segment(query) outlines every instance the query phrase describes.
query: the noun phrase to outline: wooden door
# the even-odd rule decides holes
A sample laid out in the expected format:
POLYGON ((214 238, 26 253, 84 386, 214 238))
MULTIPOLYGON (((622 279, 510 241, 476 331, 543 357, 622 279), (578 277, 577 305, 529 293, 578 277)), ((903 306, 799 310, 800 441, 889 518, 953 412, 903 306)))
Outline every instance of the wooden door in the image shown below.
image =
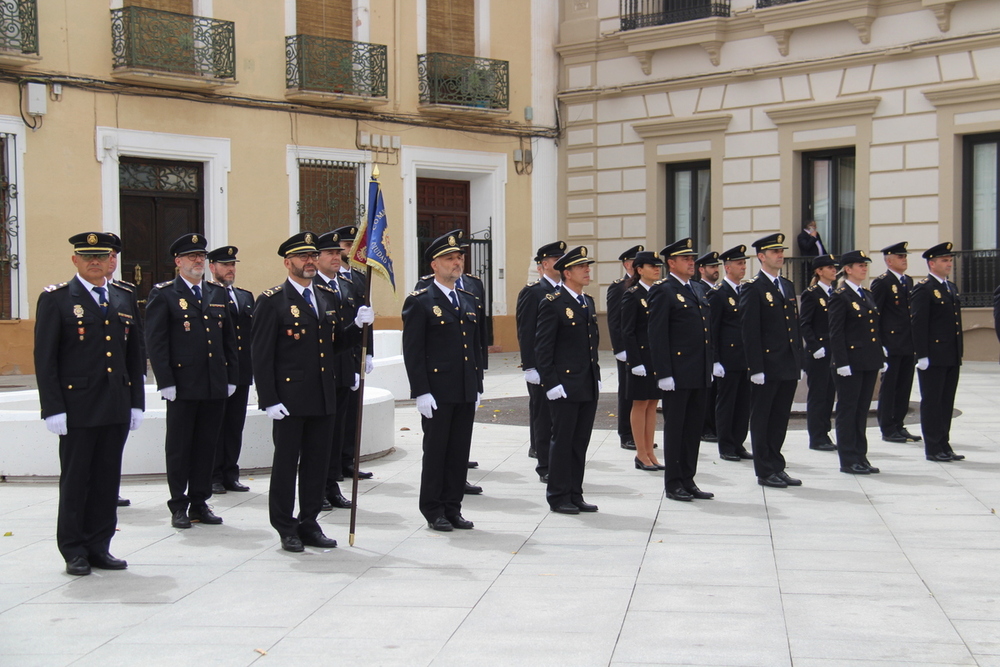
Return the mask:
POLYGON ((469 239, 470 227, 470 190, 468 181, 422 178, 417 178, 417 225, 418 247, 420 259, 420 275, 430 274, 430 265, 424 258, 424 251, 434 239, 452 230, 461 229, 465 235, 465 239, 469 239))

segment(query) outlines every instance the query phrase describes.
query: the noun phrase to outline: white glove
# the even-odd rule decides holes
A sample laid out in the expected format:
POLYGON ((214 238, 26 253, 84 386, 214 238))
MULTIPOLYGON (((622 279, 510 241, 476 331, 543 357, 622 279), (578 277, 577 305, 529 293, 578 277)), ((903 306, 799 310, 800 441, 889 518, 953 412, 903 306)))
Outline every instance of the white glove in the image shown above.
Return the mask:
POLYGON ((60 436, 68 434, 67 421, 67 413, 61 413, 45 418, 45 424, 47 429, 52 433, 60 436))
POLYGON ((564 387, 560 384, 547 391, 546 395, 549 400, 555 400, 561 398, 569 398, 565 391, 564 387))
POLYGON ((601 392, 603 387, 602 381, 600 380, 599 379, 597 383, 598 387, 598 392, 601 392))
POLYGON ((825 347, 821 347, 816 351, 812 355, 814 359, 822 359, 826 357, 826 352, 825 347))
POLYGON ((713 376, 719 378, 725 378, 725 370, 721 363, 715 362, 713 365, 713 376))
POLYGON ((170 387, 165 387, 160 390, 161 396, 164 400, 168 401, 172 401, 176 400, 176 386, 172 386, 170 387))
POLYGON ((227 384, 227 397, 231 397, 235 392, 237 387, 235 386, 237 385, 227 384))
POLYGON ((614 355, 615 359, 622 362, 626 362, 627 360, 627 352, 623 350, 623 351, 620 352, 614 355))
POLYGON ((375 368, 373 355, 368 354, 365 358, 365 374, 367 375, 372 373, 375 368))
POLYGON ((366 324, 372 324, 374 321, 374 310, 369 306, 360 306, 357 313, 354 323, 358 328, 362 328, 366 324))
POLYGON ((645 377, 647 374, 644 365, 640 365, 631 369, 631 374, 641 377, 645 377))
POLYGON ((433 418, 433 411, 438 407, 432 394, 428 393, 416 397, 416 406, 419 413, 424 417, 429 419, 433 418))
POLYGON ((266 415, 273 420, 280 420, 289 415, 289 412, 282 403, 281 403, 265 408, 266 415))
POLYGON ((676 384, 674 379, 671 375, 671 377, 660 379, 657 384, 658 388, 663 391, 674 391, 676 388, 676 384))
POLYGON ((758 373, 750 375, 750 381, 754 384, 759 385, 763 385, 765 382, 765 377, 764 373, 758 373))
POLYGON ((130 417, 129 430, 133 431, 137 430, 140 426, 143 420, 144 416, 143 410, 136 408, 131 409, 130 417))
POLYGON ((477 392, 475 404, 477 411, 480 404, 482 394, 478 392, 477 392))
POLYGON ((360 374, 356 373, 354 375, 355 381, 354 385, 351 387, 351 391, 356 391, 359 389, 360 383, 360 374))
POLYGON ((527 383, 535 385, 540 385, 540 376, 536 369, 528 369, 524 371, 524 378, 527 383))
POLYGON ((926 370, 930 365, 928 357, 918 359, 915 367, 919 370, 926 370))
POLYGON ((800 370, 800 380, 805 379, 806 374, 804 369, 800 370))
POLYGON ((883 362, 883 365, 881 371, 883 374, 887 371, 888 367, 888 363, 887 362, 883 362))
POLYGON ((852 372, 850 366, 845 366, 839 367, 835 370, 839 376, 846 377, 851 376, 852 372))
POLYGON ((887 348, 883 346, 882 349, 885 357, 888 357, 889 355, 887 348))

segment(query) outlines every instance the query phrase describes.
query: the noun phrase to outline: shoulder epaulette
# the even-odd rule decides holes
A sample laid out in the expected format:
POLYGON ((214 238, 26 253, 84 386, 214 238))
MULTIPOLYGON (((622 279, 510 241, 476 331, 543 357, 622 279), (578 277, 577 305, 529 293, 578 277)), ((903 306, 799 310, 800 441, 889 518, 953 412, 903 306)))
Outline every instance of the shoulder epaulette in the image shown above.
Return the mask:
POLYGON ((219 282, 213 279, 206 279, 206 282, 215 286, 224 288, 226 287, 219 282))
POLYGON ((421 277, 419 280, 429 280, 434 278, 434 274, 428 274, 421 277))
POLYGON ((619 279, 614 280, 612 284, 617 284, 621 283, 626 279, 623 277, 617 278, 619 279))
POLYGON ((541 279, 539 279, 532 282, 530 282, 526 285, 530 286, 533 286, 539 284, 541 281, 541 279))
POLYGON ((68 281, 62 283, 49 285, 44 288, 44 291, 51 292, 67 287, 69 283, 68 281))
POLYGON ((426 292, 429 288, 425 287, 418 290, 412 291, 409 296, 417 296, 426 292))
POLYGON ((163 289, 173 284, 173 281, 166 281, 154 285, 155 288, 163 289))
POLYGON ((836 294, 840 294, 845 292, 847 288, 846 286, 842 286, 833 291, 836 294))
POLYGON ((325 285, 321 283, 316 283, 315 286, 316 287, 330 293, 334 293, 334 290, 327 285, 325 285))
POLYGON ((283 285, 279 285, 263 291, 262 294, 267 297, 270 297, 281 292, 283 289, 283 285))
POLYGON ((462 288, 456 288, 457 291, 464 293, 477 299, 478 299, 478 296, 472 292, 466 289, 462 288))
POLYGON ((116 279, 111 281, 113 285, 114 284, 125 289, 134 290, 137 286, 133 283, 124 280, 116 279))
POLYGON ((556 292, 548 293, 545 296, 546 300, 553 301, 561 295, 561 292, 557 291, 556 292))
POLYGON ((747 285, 755 282, 759 277, 759 275, 755 275, 755 276, 745 281, 747 285))
POLYGON ((249 293, 247 294, 251 294, 253 293, 249 290, 233 285, 232 288, 239 291, 249 293))
POLYGON ((638 287, 638 283, 637 285, 633 285, 632 287, 626 288, 626 292, 628 293, 632 293, 636 291, 638 287))
POLYGON ((473 279, 481 281, 481 279, 479 276, 472 274, 468 273, 464 274, 464 275, 469 277, 473 279))
POLYGON ((887 271, 873 279, 875 280, 879 280, 888 279, 888 271, 887 271))
POLYGON ((661 278, 653 283, 653 285, 659 285, 663 283, 668 279, 665 278, 661 278))

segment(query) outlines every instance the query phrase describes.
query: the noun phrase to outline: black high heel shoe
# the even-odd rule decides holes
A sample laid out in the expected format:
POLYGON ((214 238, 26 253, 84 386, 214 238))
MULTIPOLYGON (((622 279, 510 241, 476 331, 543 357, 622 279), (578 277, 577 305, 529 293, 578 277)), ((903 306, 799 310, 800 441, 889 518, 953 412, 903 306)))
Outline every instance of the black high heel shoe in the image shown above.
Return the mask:
POLYGON ((636 469, 647 471, 657 471, 660 469, 655 465, 648 465, 644 464, 635 456, 634 463, 636 469))

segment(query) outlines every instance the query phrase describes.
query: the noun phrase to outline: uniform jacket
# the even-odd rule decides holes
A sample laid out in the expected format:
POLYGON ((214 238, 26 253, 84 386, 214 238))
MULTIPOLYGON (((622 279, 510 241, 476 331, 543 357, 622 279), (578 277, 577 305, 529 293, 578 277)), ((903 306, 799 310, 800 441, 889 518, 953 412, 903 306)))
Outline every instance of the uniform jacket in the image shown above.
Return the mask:
MULTIPOLYGON (((337 316, 340 326, 341 334, 349 337, 355 344, 343 347, 340 352, 336 353, 332 365, 337 388, 346 388, 353 387, 355 382, 355 374, 360 373, 361 359, 361 339, 360 330, 353 332, 349 331, 360 305, 354 286, 345 276, 345 272, 339 272, 337 279, 338 294, 329 294, 329 300, 337 312, 337 316)), ((323 286, 329 287, 318 272, 313 283, 323 286)))
POLYGON ((239 365, 234 320, 228 307, 229 299, 226 290, 208 281, 202 283, 202 299, 200 304, 181 276, 177 276, 174 280, 155 285, 148 296, 145 331, 148 355, 159 389, 174 386, 177 390, 177 398, 183 400, 223 399, 227 397, 227 384, 237 385, 239 378, 239 365))
POLYGON ((799 233, 797 238, 797 242, 801 256, 817 256, 820 254, 819 249, 819 244, 823 244, 824 252, 830 252, 826 248, 826 246, 818 232, 815 237, 804 230, 799 233))
MULTIPOLYGON (((239 363, 239 375, 237 385, 247 386, 253 383, 253 377, 251 351, 251 341, 254 298, 251 292, 233 285, 233 289, 236 299, 235 308, 237 313, 233 314, 233 305, 229 306, 235 329, 237 352, 239 363)), ((226 291, 227 304, 232 304, 227 289, 218 282, 209 281, 226 291)))
POLYGON ((648 376, 652 376, 653 368, 648 329, 649 316, 648 297, 648 291, 640 282, 626 290, 622 298, 621 307, 621 330, 624 346, 627 353, 627 363, 630 369, 644 364, 648 376))
POLYGON ((547 294, 558 289, 551 284, 545 277, 523 287, 518 296, 516 306, 516 322, 517 336, 520 350, 521 364, 522 370, 537 369, 537 363, 535 355, 535 339, 539 304, 547 294))
POLYGON ((760 273, 742 286, 740 296, 740 305, 744 347, 750 375, 765 373, 765 380, 799 380, 801 371, 803 350, 799 328, 797 307, 793 284, 785 278, 780 278, 781 294, 765 273, 760 273))
POLYGON ((112 283, 108 284, 108 311, 105 315, 85 287, 74 277, 71 281, 46 288, 39 298, 36 310, 34 355, 42 418, 66 413, 68 427, 77 428, 129 423, 131 408, 144 409, 144 392, 142 381, 145 365, 142 355, 134 293, 112 283))
POLYGON ((449 299, 435 284, 412 292, 404 302, 402 311, 403 327, 403 356, 413 399, 429 392, 438 404, 475 402, 477 393, 481 395, 483 386, 482 347, 480 343, 479 309, 477 297, 465 290, 456 290, 460 307, 456 310, 449 299))
MULTIPOLYGON (((350 329, 340 320, 332 289, 323 285, 314 285, 313 293, 319 315, 287 279, 284 284, 266 290, 259 295, 255 304, 252 335, 252 349, 253 367, 260 409, 282 403, 292 416, 318 416, 335 414, 336 406, 334 365, 336 354, 352 343, 350 329)), ((351 324, 356 338, 361 332, 351 324)))
MULTIPOLYGON (((887 271, 871 281, 871 291, 880 314, 880 330, 882 342, 891 356, 905 356, 914 354, 913 339, 910 329, 910 289, 901 284, 893 272, 887 271)), ((910 286, 915 283, 911 277, 906 276, 910 286)))
POLYGON ((594 299, 586 294, 584 298, 588 305, 586 309, 563 288, 549 294, 539 303, 535 344, 537 365, 543 388, 547 391, 561 384, 568 395, 566 400, 573 402, 589 402, 598 400, 598 383, 600 379, 600 369, 598 361, 599 334, 594 299))
POLYGON ((800 332, 807 351, 810 356, 821 348, 826 347, 829 356, 830 327, 828 310, 829 306, 829 299, 825 287, 818 282, 802 292, 799 320, 800 332))
MULTIPOLYGON (((479 335, 482 363, 480 367, 484 370, 488 368, 489 351, 488 320, 488 314, 486 308, 486 295, 484 283, 479 277, 463 272, 461 279, 463 285, 462 289, 475 297, 477 306, 477 317, 480 331, 479 335)), ((433 273, 421 277, 414 288, 416 290, 432 286, 434 281, 433 273)))
POLYGON ((834 291, 831 297, 829 309, 830 335, 834 367, 851 366, 851 372, 880 370, 885 359, 879 330, 879 312, 872 297, 862 298, 851 286, 845 285, 834 291))
POLYGON ((699 288, 690 283, 693 293, 672 275, 653 284, 649 292, 649 337, 652 348, 653 369, 658 380, 673 377, 677 389, 690 389, 711 387, 714 358, 710 327, 711 307, 699 288))
POLYGON ((621 304, 629 277, 625 276, 614 281, 608 287, 606 295, 607 319, 610 340, 613 352, 617 354, 626 349, 621 328, 621 304))
MULTIPOLYGON (((961 313, 961 300, 957 293, 951 294, 938 279, 932 276, 928 276, 915 284, 910 299, 912 334, 916 359, 928 357, 931 365, 942 366, 960 366, 963 353, 963 335, 961 313)), ((948 282, 954 288, 955 283, 948 282)))
POLYGON ((739 297, 731 285, 724 280, 709 292, 707 298, 711 308, 711 336, 714 349, 714 361, 720 363, 726 372, 746 372, 747 366, 741 332, 741 323, 739 303, 739 297))

